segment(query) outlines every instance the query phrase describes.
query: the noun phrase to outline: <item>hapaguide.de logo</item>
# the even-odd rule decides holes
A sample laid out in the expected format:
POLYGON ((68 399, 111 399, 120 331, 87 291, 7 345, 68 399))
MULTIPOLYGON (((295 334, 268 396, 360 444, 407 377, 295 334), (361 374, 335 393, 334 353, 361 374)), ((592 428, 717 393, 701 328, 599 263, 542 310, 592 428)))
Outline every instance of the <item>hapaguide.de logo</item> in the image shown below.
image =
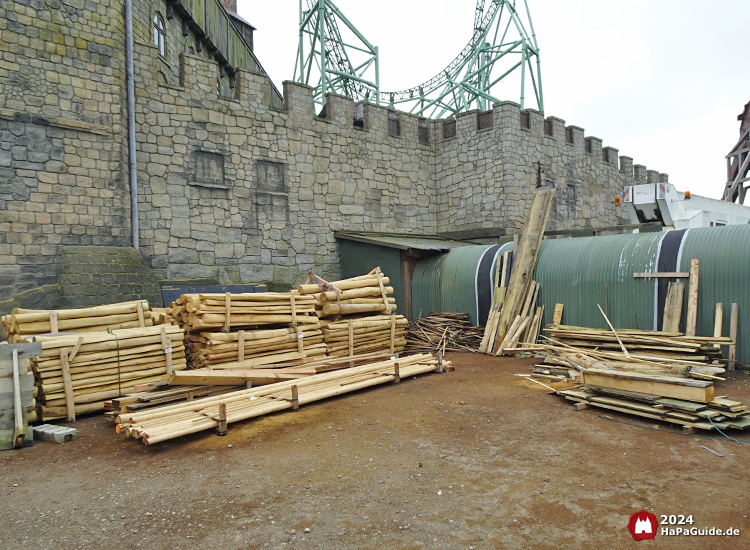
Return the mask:
POLYGON ((653 539, 656 535, 658 523, 655 515, 646 511, 642 510, 631 515, 628 525, 628 530, 633 538, 633 539, 637 541, 649 539, 653 539))

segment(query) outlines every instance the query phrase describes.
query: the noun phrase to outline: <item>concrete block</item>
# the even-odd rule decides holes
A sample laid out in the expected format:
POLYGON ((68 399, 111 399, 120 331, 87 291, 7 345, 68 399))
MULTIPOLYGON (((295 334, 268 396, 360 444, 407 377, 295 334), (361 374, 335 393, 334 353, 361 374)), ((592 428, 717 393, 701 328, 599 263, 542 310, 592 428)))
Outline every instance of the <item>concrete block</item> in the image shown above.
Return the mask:
POLYGON ((77 438, 77 429, 49 424, 42 424, 33 428, 33 439, 44 441, 49 441, 57 443, 62 443, 71 441, 77 438))

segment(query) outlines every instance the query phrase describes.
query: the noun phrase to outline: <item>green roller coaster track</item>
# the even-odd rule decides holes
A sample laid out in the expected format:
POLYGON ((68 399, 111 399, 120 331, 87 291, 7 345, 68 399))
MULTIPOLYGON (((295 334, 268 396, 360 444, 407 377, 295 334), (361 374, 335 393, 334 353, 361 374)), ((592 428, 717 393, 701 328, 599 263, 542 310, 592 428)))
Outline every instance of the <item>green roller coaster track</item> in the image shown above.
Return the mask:
POLYGON ((442 118, 473 109, 487 110, 500 99, 491 92, 515 72, 520 71, 520 105, 526 109, 527 79, 531 82, 535 107, 544 112, 539 50, 527 0, 477 0, 473 33, 469 42, 452 62, 435 76, 420 85, 395 92, 381 92, 379 81, 380 72, 378 51, 331 0, 306 0, 306 6, 299 0, 299 43, 293 80, 314 87, 314 101, 320 111, 324 108, 326 93, 337 93, 354 99, 388 105, 423 117, 442 118))

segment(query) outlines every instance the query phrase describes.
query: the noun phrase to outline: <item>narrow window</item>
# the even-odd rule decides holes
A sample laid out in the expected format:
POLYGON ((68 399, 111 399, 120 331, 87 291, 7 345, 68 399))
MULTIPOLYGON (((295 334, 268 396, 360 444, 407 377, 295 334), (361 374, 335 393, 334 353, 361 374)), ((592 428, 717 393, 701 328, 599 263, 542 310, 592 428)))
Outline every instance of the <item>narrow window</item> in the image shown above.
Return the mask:
POLYGON ((521 128, 528 129, 532 128, 531 127, 530 113, 528 112, 522 111, 520 114, 520 120, 521 128))
POLYGON ((153 43, 157 46, 159 55, 162 57, 166 57, 166 29, 164 20, 158 12, 154 14, 153 25, 153 43))
POLYGON ((544 131, 545 135, 552 136, 553 134, 553 125, 552 120, 545 120, 544 123, 544 131))
POLYGON ((448 138, 456 136, 456 120, 450 120, 443 123, 443 130, 444 138, 448 138))
POLYGON ((566 142, 572 144, 574 143, 574 138, 573 129, 569 127, 565 129, 566 142))

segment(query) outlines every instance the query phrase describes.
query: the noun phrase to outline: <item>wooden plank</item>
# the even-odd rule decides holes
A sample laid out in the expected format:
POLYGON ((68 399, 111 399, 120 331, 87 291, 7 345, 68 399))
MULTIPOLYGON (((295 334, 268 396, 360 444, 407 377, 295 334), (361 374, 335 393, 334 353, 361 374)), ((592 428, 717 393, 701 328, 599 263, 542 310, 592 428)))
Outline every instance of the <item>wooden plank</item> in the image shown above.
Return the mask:
POLYGON ((630 355, 621 340, 607 316, 599 305, 597 306, 604 317, 608 325, 612 331, 620 346, 626 358, 630 358, 630 355))
POLYGON ((699 275, 699 258, 692 258, 691 262, 689 282, 688 303, 686 327, 686 336, 695 336, 696 332, 698 299, 699 275))
POLYGON ((714 396, 714 389, 712 385, 705 387, 686 386, 655 380, 651 380, 646 377, 642 379, 630 378, 620 378, 610 375, 587 371, 582 373, 583 383, 588 384, 613 388, 642 393, 648 393, 661 396, 705 403, 712 401, 714 396))
POLYGON ((60 350, 60 357, 62 365, 62 373, 65 399, 67 422, 74 422, 76 418, 75 407, 75 403, 70 370, 68 360, 68 355, 66 350, 60 350))
POLYGON ((655 402, 662 397, 656 395, 630 391, 588 384, 587 383, 586 387, 598 393, 602 393, 632 400, 647 402, 655 402))
POLYGON ((639 273, 637 272, 632 274, 634 278, 688 278, 690 274, 689 272, 641 272, 639 273))
POLYGON ((562 319, 564 304, 558 302, 555 306, 553 315, 552 324, 555 325, 561 325, 562 319))
POLYGON ((593 402, 603 403, 640 411, 658 415, 662 415, 667 414, 667 411, 658 409, 645 405, 623 399, 595 396, 588 399, 593 402))
POLYGON ((678 332, 682 311, 684 291, 685 284, 681 282, 674 282, 669 284, 669 289, 667 298, 665 302, 662 330, 666 332, 678 332))
POLYGON ((200 369, 189 371, 179 371, 173 374, 169 381, 169 385, 178 385, 201 386, 205 385, 224 386, 243 386, 247 381, 251 381, 253 386, 273 383, 286 380, 292 380, 309 376, 304 374, 282 373, 271 370, 262 369, 242 370, 219 370, 200 369))
POLYGON ((745 416, 740 418, 732 419, 728 419, 724 421, 730 428, 736 429, 743 430, 750 427, 750 417, 745 416))
POLYGON ((656 403, 672 409, 676 409, 691 412, 696 412, 701 411, 707 408, 706 404, 692 402, 681 400, 665 398, 657 399, 656 403))
POLYGON ((728 370, 732 371, 735 370, 736 360, 736 345, 738 330, 738 303, 732 303, 730 317, 730 332, 729 336, 733 343, 729 345, 728 356, 728 370))

